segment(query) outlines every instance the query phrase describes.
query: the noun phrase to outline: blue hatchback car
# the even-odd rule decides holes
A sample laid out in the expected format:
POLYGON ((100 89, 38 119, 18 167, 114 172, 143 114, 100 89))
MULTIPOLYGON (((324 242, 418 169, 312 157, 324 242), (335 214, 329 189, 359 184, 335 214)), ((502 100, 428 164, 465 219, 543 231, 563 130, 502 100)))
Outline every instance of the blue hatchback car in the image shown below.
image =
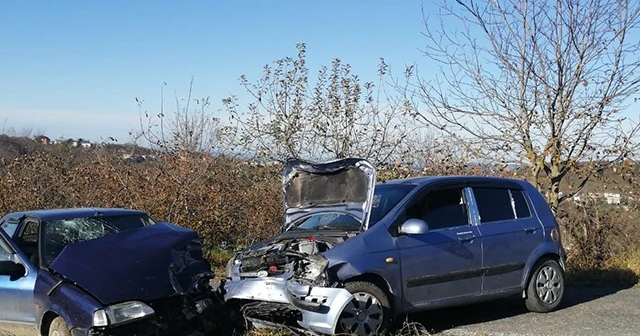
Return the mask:
POLYGON ((202 255, 201 243, 196 232, 163 222, 157 223, 145 213, 136 210, 79 208, 29 211, 6 214, 0 221, 0 335, 46 335, 50 336, 93 335, 182 335, 210 330, 213 326, 211 310, 215 308, 216 298, 208 283, 214 275, 202 255))
POLYGON ((252 323, 266 325, 265 321, 285 323, 293 322, 312 331, 329 334, 341 332, 369 335, 387 332, 395 316, 410 312, 495 299, 513 295, 521 295, 530 311, 547 312, 557 308, 563 296, 565 256, 557 223, 545 200, 533 186, 525 181, 492 177, 450 176, 413 178, 376 183, 374 167, 365 159, 351 158, 320 164, 289 160, 283 175, 285 221, 282 234, 251 246, 237 254, 226 266, 225 301, 237 303, 252 323))

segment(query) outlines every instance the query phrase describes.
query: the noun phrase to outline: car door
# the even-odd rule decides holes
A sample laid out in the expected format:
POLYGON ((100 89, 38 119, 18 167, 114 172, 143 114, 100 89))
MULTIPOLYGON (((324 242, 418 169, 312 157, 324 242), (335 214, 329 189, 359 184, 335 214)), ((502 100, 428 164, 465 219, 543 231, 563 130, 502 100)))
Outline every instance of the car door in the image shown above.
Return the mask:
POLYGON ((402 221, 411 218, 419 218, 425 220, 429 226, 429 231, 424 234, 413 234, 396 237, 401 259, 401 270, 403 282, 403 305, 408 309, 416 308, 426 304, 449 299, 480 294, 482 282, 482 251, 478 228, 470 224, 466 193, 464 187, 446 187, 435 190, 427 190, 410 203, 402 217, 402 221))
POLYGON ((24 275, 20 277, 12 277, 8 275, 0 275, 0 334, 19 335, 36 335, 36 322, 34 296, 34 288, 38 270, 27 261, 25 261, 26 257, 17 247, 14 241, 8 236, 4 230, 0 230, 0 261, 10 261, 21 264, 25 267, 26 271, 24 275))
POLYGON ((479 215, 480 224, 478 227, 482 236, 485 274, 483 281, 483 293, 497 292, 512 289, 520 289, 523 281, 525 263, 539 244, 543 242, 544 236, 543 229, 537 218, 532 216, 529 203, 523 191, 515 188, 479 187, 474 187, 473 192, 479 215))

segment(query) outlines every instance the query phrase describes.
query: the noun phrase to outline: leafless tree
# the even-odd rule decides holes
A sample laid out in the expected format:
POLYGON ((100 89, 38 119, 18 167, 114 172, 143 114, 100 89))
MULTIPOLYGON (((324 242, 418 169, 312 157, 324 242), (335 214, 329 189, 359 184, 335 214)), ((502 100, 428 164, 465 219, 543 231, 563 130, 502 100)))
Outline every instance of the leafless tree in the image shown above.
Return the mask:
POLYGON ((224 151, 221 141, 225 128, 219 116, 211 107, 210 97, 196 98, 192 96, 194 80, 192 77, 186 98, 179 98, 178 94, 174 94, 175 110, 167 109, 165 99, 165 82, 161 88, 160 110, 154 113, 144 109, 144 100, 140 98, 135 98, 139 108, 140 122, 140 129, 130 132, 133 142, 141 142, 145 145, 155 148, 163 152, 183 155, 194 154, 209 154, 224 151))
POLYGON ((193 196, 190 191, 196 184, 201 183, 203 178, 210 172, 210 168, 214 163, 213 156, 225 153, 221 139, 224 135, 226 126, 222 123, 216 111, 212 111, 209 97, 195 99, 192 95, 194 82, 192 77, 186 98, 182 99, 175 93, 175 110, 165 107, 165 82, 161 88, 160 109, 156 113, 145 109, 144 100, 140 98, 135 98, 139 108, 140 122, 140 128, 130 132, 133 143, 153 150, 153 158, 149 158, 150 164, 157 169, 174 184, 175 196, 170 205, 169 220, 177 217, 179 213, 186 213, 190 219, 192 213, 190 205, 193 196))
POLYGON ((257 155, 262 159, 283 161, 289 157, 317 160, 323 160, 356 156, 365 157, 377 163, 382 163, 400 159, 409 152, 410 138, 418 134, 417 125, 409 116, 411 108, 401 96, 389 91, 385 80, 389 74, 389 68, 382 58, 378 70, 378 81, 362 83, 357 75, 352 74, 351 66, 335 58, 330 67, 322 66, 315 77, 311 78, 306 63, 306 45, 300 42, 297 46, 298 54, 296 58, 284 58, 264 67, 263 77, 252 83, 244 76, 240 76, 241 84, 249 94, 251 100, 246 109, 240 106, 238 97, 230 97, 224 101, 237 135, 238 151, 257 155))
POLYGON ((418 97, 414 100, 420 120, 458 139, 461 146, 480 160, 521 162, 530 170, 532 182, 545 193, 554 213, 561 201, 576 194, 595 173, 630 156, 637 148, 638 124, 632 111, 640 86, 640 47, 639 40, 640 6, 637 0, 567 0, 547 1, 509 0, 465 1, 442 1, 438 13, 423 13, 426 41, 425 54, 434 64, 435 75, 428 77, 418 74, 418 97), (561 183, 568 173, 580 171, 579 182, 560 194, 561 183))

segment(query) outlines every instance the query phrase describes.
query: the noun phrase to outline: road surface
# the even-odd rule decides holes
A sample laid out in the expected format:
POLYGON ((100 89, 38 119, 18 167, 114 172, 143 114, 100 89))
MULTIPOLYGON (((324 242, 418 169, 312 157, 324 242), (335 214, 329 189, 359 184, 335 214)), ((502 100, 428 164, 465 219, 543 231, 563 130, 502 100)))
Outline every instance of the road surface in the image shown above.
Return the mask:
POLYGON ((539 336, 547 335, 564 336, 635 335, 640 335, 640 287, 626 288, 568 287, 561 307, 558 311, 544 314, 528 312, 520 299, 509 299, 461 307, 437 310, 410 315, 408 321, 420 323, 433 335, 448 336, 539 336))

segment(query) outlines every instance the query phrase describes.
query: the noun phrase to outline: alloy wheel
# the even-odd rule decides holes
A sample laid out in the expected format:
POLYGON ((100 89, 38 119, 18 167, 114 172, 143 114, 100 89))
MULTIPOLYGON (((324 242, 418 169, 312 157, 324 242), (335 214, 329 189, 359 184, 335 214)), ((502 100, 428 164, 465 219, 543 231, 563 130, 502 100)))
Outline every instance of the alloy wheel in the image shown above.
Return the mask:
POLYGON ((342 329, 346 332, 353 333, 359 335, 374 335, 383 323, 384 319, 384 310, 378 299, 369 293, 361 292, 353 293, 353 298, 344 309, 341 316, 340 322, 342 329))
POLYGON ((536 279, 536 289, 539 299, 543 302, 547 304, 551 304, 555 302, 560 296, 562 289, 562 278, 556 270, 553 267, 547 266, 540 270, 536 279))

